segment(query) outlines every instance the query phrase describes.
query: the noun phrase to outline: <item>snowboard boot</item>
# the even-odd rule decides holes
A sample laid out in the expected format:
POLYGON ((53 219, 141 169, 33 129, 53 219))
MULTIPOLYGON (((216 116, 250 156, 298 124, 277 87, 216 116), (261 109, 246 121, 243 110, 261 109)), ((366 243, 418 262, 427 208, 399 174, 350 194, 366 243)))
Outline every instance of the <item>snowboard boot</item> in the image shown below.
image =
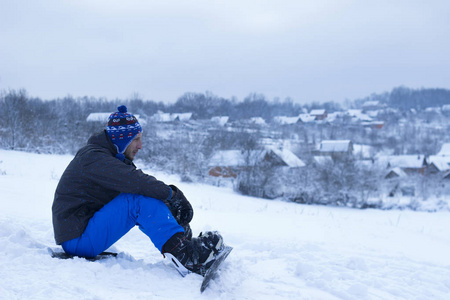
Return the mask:
POLYGON ((205 276, 206 271, 208 270, 216 259, 217 255, 223 248, 223 239, 218 232, 209 232, 200 233, 199 237, 188 240, 184 234, 178 233, 170 238, 163 247, 163 254, 171 259, 175 266, 182 276, 186 276, 189 272, 193 272, 205 276))

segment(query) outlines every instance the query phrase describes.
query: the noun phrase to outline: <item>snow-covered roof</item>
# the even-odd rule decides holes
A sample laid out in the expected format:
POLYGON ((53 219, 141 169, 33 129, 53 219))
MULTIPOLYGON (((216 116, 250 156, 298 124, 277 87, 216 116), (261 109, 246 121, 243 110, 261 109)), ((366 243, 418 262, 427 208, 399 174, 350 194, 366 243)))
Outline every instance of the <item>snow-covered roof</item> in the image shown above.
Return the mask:
POLYGON ((332 156, 314 156, 313 158, 316 163, 323 165, 329 164, 333 162, 332 158, 330 157, 332 156))
POLYGON ((228 122, 229 118, 228 116, 216 116, 211 118, 211 121, 216 123, 220 125, 221 126, 223 126, 228 122))
POLYGON ((357 116, 363 114, 361 109, 348 109, 346 112, 347 115, 352 116, 357 116))
MULTIPOLYGON (((86 121, 91 122, 103 122, 106 124, 108 121, 111 114, 111 112, 104 112, 100 113, 90 113, 87 118, 86 121)), ((140 118, 140 116, 136 114, 134 115, 138 120, 140 122, 142 121, 138 119, 140 118)))
POLYGON ((310 122, 314 122, 315 120, 315 116, 313 116, 309 114, 301 114, 297 117, 303 122, 306 123, 310 122))
POLYGON ((108 121, 109 117, 111 114, 111 112, 107 113, 90 113, 86 120, 86 121, 91 122, 103 122, 106 124, 108 121))
POLYGON ((269 148, 267 149, 272 151, 285 162, 287 166, 294 168, 299 167, 304 167, 305 163, 297 157, 294 153, 289 150, 285 148, 281 149, 281 150, 274 147, 267 147, 269 148))
POLYGON ((371 128, 375 127, 382 128, 384 126, 384 122, 382 121, 364 121, 360 123, 362 124, 361 125, 365 127, 373 127, 371 128))
POLYGON ((351 141, 349 140, 326 140, 321 142, 318 146, 318 150, 321 152, 346 152, 348 151, 350 146, 351 146, 351 141))
POLYGON ((326 110, 324 109, 313 109, 315 110, 311 110, 310 115, 314 116, 321 115, 325 114, 326 112, 326 110))
POLYGON ((441 148, 441 149, 437 155, 440 156, 450 156, 450 143, 444 143, 441 148))
POLYGON ((441 112, 441 108, 439 107, 428 107, 424 109, 426 110, 424 111, 429 112, 435 112, 439 113, 441 112))
POLYGON ((369 117, 374 118, 378 117, 379 111, 380 110, 370 110, 365 113, 369 116, 369 117))
POLYGON ((174 120, 179 119, 177 120, 183 121, 187 121, 191 119, 192 115, 192 113, 175 113, 171 114, 171 115, 173 119, 174 120))
POLYGON ((385 177, 394 177, 391 175, 395 174, 397 178, 398 177, 407 177, 407 175, 401 168, 397 167, 390 169, 385 177))
POLYGON ((432 155, 434 156, 429 156, 428 161, 429 164, 433 164, 439 171, 446 171, 450 169, 450 156, 442 156, 432 155))
POLYGON ((165 113, 158 111, 160 112, 158 112, 152 116, 152 119, 158 122, 171 122, 177 120, 177 119, 181 121, 187 121, 191 119, 192 115, 192 113, 165 113))
POLYGON ((224 151, 219 151, 215 153, 214 154, 209 161, 208 165, 211 166, 226 166, 233 167, 244 166, 246 163, 245 159, 244 154, 241 150, 222 150, 224 151))
POLYGON ((275 116, 277 117, 274 117, 274 122, 284 125, 294 124, 298 122, 299 118, 298 116, 296 117, 279 116, 275 116))
POLYGON ((341 116, 341 113, 339 112, 335 112, 327 114, 327 121, 330 122, 334 122, 337 118, 341 116))
POLYGON ((391 167, 392 168, 398 167, 403 168, 413 168, 418 169, 423 167, 423 164, 425 157, 424 155, 394 155, 390 156, 379 156, 377 159, 379 163, 386 164, 386 165, 391 167))
POLYGON ((300 160, 297 156, 287 149, 283 149, 281 150, 274 147, 268 147, 264 150, 254 150, 250 151, 232 150, 227 150, 219 151, 214 154, 209 161, 208 166, 212 167, 216 166, 239 167, 257 164, 257 163, 263 161, 267 154, 272 153, 282 160, 286 165, 292 168, 301 167, 305 166, 304 162, 300 160))
POLYGON ((251 123, 254 124, 260 125, 264 125, 266 124, 265 120, 261 117, 252 117, 250 120, 251 123))
POLYGON ((347 115, 348 115, 358 120, 365 121, 372 121, 372 118, 366 114, 361 111, 363 110, 355 109, 351 109, 347 110, 347 115))
POLYGON ((363 105, 363 107, 368 107, 379 106, 380 102, 379 104, 379 101, 366 101, 363 105))

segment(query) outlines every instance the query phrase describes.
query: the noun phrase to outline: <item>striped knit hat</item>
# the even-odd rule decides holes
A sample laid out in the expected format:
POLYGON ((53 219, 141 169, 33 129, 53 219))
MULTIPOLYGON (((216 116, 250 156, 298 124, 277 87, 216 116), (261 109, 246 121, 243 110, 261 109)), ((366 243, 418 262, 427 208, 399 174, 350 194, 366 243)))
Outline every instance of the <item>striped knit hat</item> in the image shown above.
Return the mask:
POLYGON ((117 149, 118 153, 116 156, 119 159, 123 161, 125 157, 124 153, 126 149, 134 139, 136 135, 142 132, 142 129, 136 117, 129 113, 127 113, 127 106, 122 105, 117 108, 118 110, 117 112, 113 113, 109 116, 109 120, 106 129, 106 131, 110 139, 117 149))

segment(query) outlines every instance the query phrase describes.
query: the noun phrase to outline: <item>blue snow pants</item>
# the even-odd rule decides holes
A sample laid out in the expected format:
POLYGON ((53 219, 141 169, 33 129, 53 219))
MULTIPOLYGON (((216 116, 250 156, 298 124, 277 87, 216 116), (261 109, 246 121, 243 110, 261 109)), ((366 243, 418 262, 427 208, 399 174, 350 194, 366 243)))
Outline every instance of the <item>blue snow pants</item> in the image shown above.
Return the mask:
POLYGON ((62 246, 65 252, 71 255, 87 257, 94 257, 107 249, 117 241, 136 225, 138 226, 141 231, 149 237, 157 249, 161 252, 164 245, 174 234, 185 231, 177 222, 163 201, 140 195, 122 193, 96 212, 89 222, 83 234, 79 237, 62 243, 62 246))

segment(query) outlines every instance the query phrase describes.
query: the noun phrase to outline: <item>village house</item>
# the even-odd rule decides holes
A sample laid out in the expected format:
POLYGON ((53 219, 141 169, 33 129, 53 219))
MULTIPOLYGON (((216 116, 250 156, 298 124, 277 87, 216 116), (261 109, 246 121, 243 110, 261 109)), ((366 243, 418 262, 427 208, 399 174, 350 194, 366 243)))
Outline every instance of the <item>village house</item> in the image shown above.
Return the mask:
POLYGON ((110 113, 90 113, 86 119, 87 122, 101 122, 106 124, 108 122, 109 116, 112 114, 110 113))
POLYGON ((249 124, 259 125, 262 126, 266 125, 266 124, 265 120, 261 117, 253 117, 248 120, 249 124))
POLYGON ((310 116, 312 115, 308 114, 303 113, 298 116, 298 122, 301 123, 310 123, 315 121, 316 120, 315 116, 310 116))
POLYGON ((345 115, 351 118, 351 122, 353 123, 372 122, 373 120, 372 118, 361 110, 357 109, 350 109, 345 112, 345 115))
MULTIPOLYGON (((101 112, 99 113, 90 113, 86 119, 87 122, 91 122, 98 123, 107 124, 109 119, 109 117, 111 114, 111 112, 101 112)), ((144 119, 141 119, 139 114, 134 114, 134 116, 138 119, 140 124, 145 126, 146 122, 144 119)))
POLYGON ((449 171, 450 171, 450 143, 444 143, 441 147, 440 151, 435 155, 433 155, 429 156, 427 160, 428 166, 428 173, 432 174, 441 173, 445 173, 449 171))
POLYGON ((408 175, 415 174, 424 174, 427 167, 427 163, 424 155, 395 155, 391 156, 377 156, 377 163, 386 168, 392 170, 396 168, 399 168, 408 175))
POLYGON ((342 158, 353 154, 353 143, 349 140, 324 140, 319 144, 317 148, 316 155, 321 156, 330 156, 334 158, 334 159, 338 158, 342 158))
POLYGON ((318 165, 323 165, 321 166, 330 165, 334 162, 333 161, 331 157, 331 156, 313 156, 313 164, 318 165))
POLYGON ((386 179, 397 178, 402 178, 407 177, 407 175, 401 168, 397 167, 395 167, 388 171, 387 175, 385 177, 386 179))
POLYGON ((362 110, 365 112, 369 111, 373 111, 378 110, 383 108, 383 105, 378 101, 366 101, 362 106, 362 110))
POLYGON ((160 111, 159 111, 151 117, 152 121, 159 122, 163 122, 161 123, 168 122, 181 121, 183 122, 191 120, 192 116, 192 113, 164 113, 160 111))
POLYGON ((441 150, 435 155, 445 157, 450 157, 450 143, 444 143, 441 148, 441 150))
POLYGON ((298 123, 300 121, 299 116, 292 117, 282 116, 277 116, 273 118, 273 121, 278 124, 283 125, 290 125, 298 123))
POLYGON ((428 165, 428 172, 431 174, 445 172, 449 170, 450 170, 450 156, 443 156, 433 155, 428 157, 427 161, 428 165))
POLYGON ((384 122, 382 121, 364 121, 366 122, 362 122, 362 126, 367 128, 378 129, 382 129, 384 126, 384 122))
POLYGON ((273 122, 282 125, 289 125, 303 123, 310 123, 315 121, 316 117, 309 114, 305 114, 303 113, 301 114, 293 117, 283 116, 277 116, 273 118, 273 122))
POLYGON ((311 116, 315 117, 315 120, 325 120, 323 119, 327 118, 327 111, 324 109, 313 109, 315 110, 310 110, 312 111, 308 114, 311 116))
POLYGON ((227 116, 216 116, 211 118, 211 122, 212 122, 220 126, 225 126, 225 124, 227 124, 229 120, 229 117, 227 116))
POLYGON ((268 164, 274 167, 299 168, 305 166, 304 162, 299 159, 294 153, 287 149, 280 149, 273 147, 267 147, 263 150, 253 150, 249 151, 237 150, 229 150, 219 151, 214 154, 209 161, 208 165, 209 169, 209 175, 213 177, 236 178, 241 170, 263 164, 268 164))

